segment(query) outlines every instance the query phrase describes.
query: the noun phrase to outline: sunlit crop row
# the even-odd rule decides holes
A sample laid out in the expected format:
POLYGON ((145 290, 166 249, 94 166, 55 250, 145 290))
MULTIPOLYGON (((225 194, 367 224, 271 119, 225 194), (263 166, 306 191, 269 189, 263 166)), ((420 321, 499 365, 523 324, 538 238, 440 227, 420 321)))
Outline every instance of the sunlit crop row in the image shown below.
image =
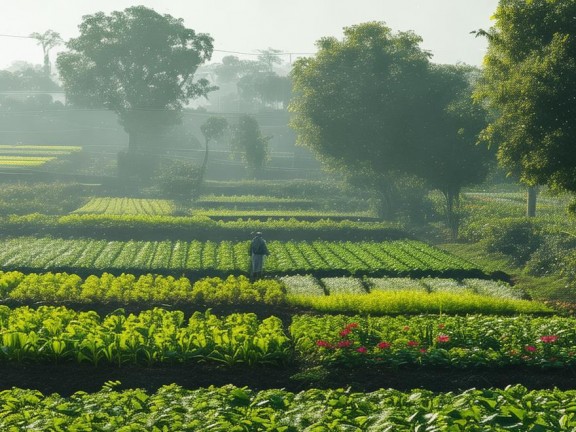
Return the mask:
POLYGON ((157 308, 134 314, 127 314, 120 310, 101 317, 95 312, 79 312, 63 307, 42 306, 37 309, 22 307, 12 309, 0 305, 0 357, 1 361, 22 362, 30 361, 58 363, 68 361, 81 363, 86 362, 96 366, 103 363, 116 365, 135 364, 176 363, 190 361, 210 361, 228 364, 244 363, 251 365, 258 363, 282 363, 291 359, 290 339, 284 334, 281 320, 275 317, 259 320, 255 314, 233 314, 221 318, 208 312, 193 314, 188 320, 182 311, 169 311, 157 308))
POLYGON ((174 210, 174 204, 170 200, 152 199, 122 198, 98 197, 92 199, 82 207, 73 212, 77 214, 100 214, 123 215, 170 215, 174 210))
MULTIPOLYGON (((0 243, 0 265, 6 269, 66 270, 87 269, 102 271, 172 271, 229 273, 246 274, 249 268, 248 242, 174 241, 169 240, 157 242, 143 241, 130 241, 126 242, 86 239, 14 238, 0 243)), ((266 273, 276 275, 320 272, 324 277, 351 274, 409 273, 414 271, 436 273, 453 271, 468 272, 477 272, 476 267, 471 263, 441 250, 417 241, 406 240, 383 242, 349 242, 307 241, 269 242, 270 254, 265 265, 266 273)))

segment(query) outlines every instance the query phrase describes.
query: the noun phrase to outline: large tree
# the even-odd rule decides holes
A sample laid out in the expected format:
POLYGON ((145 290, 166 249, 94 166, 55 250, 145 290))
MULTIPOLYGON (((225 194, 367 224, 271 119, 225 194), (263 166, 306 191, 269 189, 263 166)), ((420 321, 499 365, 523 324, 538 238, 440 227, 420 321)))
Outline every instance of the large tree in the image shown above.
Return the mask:
POLYGON ((292 123, 298 134, 298 143, 311 149, 329 166, 357 179, 364 178, 366 186, 378 190, 383 204, 381 211, 383 216, 389 215, 392 207, 393 179, 400 173, 414 173, 422 139, 426 139, 425 127, 430 114, 436 107, 431 97, 433 93, 430 85, 431 71, 428 53, 419 47, 421 38, 411 32, 393 33, 390 28, 379 22, 369 22, 344 29, 344 39, 322 38, 317 44, 319 50, 316 57, 297 60, 293 69, 294 95, 290 108, 294 115, 292 123))
POLYGON ((129 152, 148 153, 160 148, 161 135, 165 128, 181 121, 181 109, 191 99, 207 95, 211 88, 206 79, 194 80, 194 74, 199 65, 210 59, 213 49, 212 38, 205 34, 198 34, 193 30, 185 27, 182 19, 177 19, 169 15, 161 15, 143 6, 135 6, 107 15, 101 12, 85 16, 79 26, 80 36, 71 40, 66 44, 69 51, 58 54, 57 65, 66 90, 68 101, 81 106, 92 107, 104 107, 117 113, 121 124, 129 135, 129 152))
POLYGON ((478 32, 488 38, 489 46, 484 61, 484 75, 476 96, 486 102, 495 115, 483 134, 483 138, 491 145, 497 147, 498 160, 508 171, 530 186, 545 184, 555 188, 576 192, 576 84, 576 0, 501 0, 494 16, 495 24, 490 30, 478 32))

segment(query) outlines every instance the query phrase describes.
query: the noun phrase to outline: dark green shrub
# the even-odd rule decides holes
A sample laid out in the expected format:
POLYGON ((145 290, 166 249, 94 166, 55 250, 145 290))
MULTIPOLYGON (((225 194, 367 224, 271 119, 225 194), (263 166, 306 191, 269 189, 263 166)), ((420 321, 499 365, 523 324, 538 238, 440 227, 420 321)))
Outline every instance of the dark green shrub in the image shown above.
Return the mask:
POLYGON ((486 230, 486 236, 483 241, 486 247, 489 252, 499 252, 512 258, 513 262, 518 265, 523 265, 528 261, 533 252, 537 250, 541 245, 543 240, 542 234, 533 221, 527 218, 503 219, 490 224, 486 230))
POLYGON ((171 198, 179 200, 194 199, 198 197, 200 191, 201 181, 201 169, 196 163, 173 160, 164 160, 159 167, 154 181, 161 195, 166 198, 171 198))
POLYGON ((568 257, 576 251, 576 238, 563 234, 554 234, 545 236, 540 247, 533 252, 526 264, 525 270, 528 274, 538 276, 543 276, 558 272, 566 272, 564 269, 572 267, 568 257))

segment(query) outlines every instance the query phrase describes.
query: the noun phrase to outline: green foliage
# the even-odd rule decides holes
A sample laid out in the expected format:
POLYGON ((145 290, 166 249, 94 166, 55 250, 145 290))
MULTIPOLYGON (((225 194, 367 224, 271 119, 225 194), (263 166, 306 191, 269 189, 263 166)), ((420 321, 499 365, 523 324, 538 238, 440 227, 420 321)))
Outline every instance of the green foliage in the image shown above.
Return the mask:
POLYGON ((69 101, 76 105, 95 107, 105 107, 115 112, 130 138, 129 153, 148 151, 159 145, 158 139, 166 127, 179 122, 181 109, 191 99, 206 95, 212 89, 204 78, 193 82, 193 76, 199 65, 210 59, 213 49, 211 37, 205 34, 196 34, 194 30, 185 27, 182 20, 168 15, 163 15, 143 6, 135 6, 106 15, 102 12, 84 16, 79 27, 80 35, 68 41, 67 46, 69 50, 58 55, 57 64, 69 101))
POLYGON ((357 393, 342 389, 312 389, 296 393, 280 390, 257 391, 233 386, 215 387, 190 390, 174 385, 163 387, 151 394, 139 389, 118 391, 107 386, 97 393, 78 392, 67 398, 56 394, 44 395, 35 390, 13 389, 0 393, 1 414, 0 427, 4 430, 15 430, 32 425, 36 428, 70 430, 143 430, 166 431, 174 430, 205 431, 207 424, 215 432, 266 431, 288 432, 337 430, 374 431, 426 430, 433 431, 511 430, 569 430, 576 427, 576 421, 572 413, 576 408, 576 393, 571 390, 531 390, 519 385, 498 389, 474 389, 452 393, 436 393, 422 389, 405 392, 392 389, 383 389, 369 393, 357 393))
POLYGON ((572 150, 576 131, 572 120, 576 110, 576 43, 572 18, 576 13, 576 3, 572 1, 550 1, 502 0, 494 15, 495 22, 491 30, 483 33, 488 37, 489 47, 484 62, 484 78, 478 90, 478 97, 486 101, 495 115, 484 133, 484 140, 498 149, 498 161, 510 172, 529 185, 547 184, 554 188, 576 191, 574 171, 576 156, 572 150))
POLYGON ((368 294, 338 294, 326 296, 312 296, 308 294, 294 294, 288 295, 287 302, 294 306, 310 309, 327 314, 341 313, 346 314, 355 313, 376 316, 391 314, 409 314, 432 313, 459 314, 475 313, 490 314, 543 313, 552 313, 552 309, 542 303, 501 297, 491 297, 484 294, 467 293, 461 289, 459 293, 441 292, 430 293, 406 290, 400 291, 374 291, 368 294))
POLYGON ((538 228, 530 218, 516 218, 500 220, 486 228, 486 235, 483 241, 488 251, 493 252, 499 252, 511 257, 516 264, 522 265, 526 263, 532 254, 542 243, 542 236, 538 228))
POLYGON ((267 363, 280 364, 290 360, 291 349, 288 337, 284 333, 281 320, 273 316, 259 321, 255 314, 233 314, 220 318, 208 311, 204 313, 196 312, 186 321, 182 311, 167 311, 159 308, 143 311, 138 314, 126 314, 121 309, 102 317, 94 312, 78 312, 62 307, 41 306, 37 310, 26 307, 11 309, 1 306, 0 339, 2 343, 1 361, 20 362, 32 361, 53 363, 66 361, 85 362, 98 366, 103 363, 119 366, 126 364, 180 363, 184 362, 207 361, 230 365, 240 363, 250 365, 267 363))
POLYGON ((262 135, 257 121, 254 117, 247 115, 243 115, 239 117, 238 122, 233 128, 231 143, 232 150, 235 155, 239 155, 246 164, 250 174, 251 178, 258 178, 268 158, 268 143, 271 137, 262 135))
POLYGON ((56 214, 64 214, 69 212, 83 203, 83 197, 84 189, 81 185, 73 183, 20 183, 16 184, 4 183, 0 189, 0 215, 7 215, 11 214, 22 215, 33 213, 56 214))
MULTIPOLYGON (((233 243, 229 241, 214 242, 148 241, 130 241, 126 242, 82 239, 77 240, 17 238, 2 242, 4 246, 0 253, 0 265, 7 269, 54 270, 93 273, 97 271, 132 272, 166 272, 170 274, 211 275, 226 276, 232 274, 247 274, 249 258, 247 241, 233 243)), ((358 274, 375 275, 424 275, 472 277, 481 271, 472 263, 424 243, 413 240, 398 240, 384 242, 268 241, 269 254, 264 267, 266 274, 273 275, 312 273, 328 277, 358 274)))
POLYGON ((157 170, 155 180, 161 196, 183 200, 196 198, 200 192, 201 168, 194 163, 190 162, 175 160, 163 160, 157 170))
POLYGON ((405 366, 446 366, 459 368, 521 365, 545 368, 570 366, 576 363, 574 318, 521 316, 507 317, 488 315, 447 316, 437 315, 382 317, 333 315, 318 316, 300 315, 294 317, 290 329, 298 355, 309 356, 313 363, 330 364, 336 363, 351 367, 378 364, 396 367, 405 366))
MULTIPOLYGON (((0 294, 2 299, 21 302, 80 303, 107 304, 112 303, 149 305, 156 304, 193 304, 205 306, 256 304, 277 305, 285 302, 285 295, 281 284, 274 280, 261 280, 251 283, 246 276, 230 276, 225 279, 215 278, 205 278, 192 282, 188 278, 148 274, 137 276, 130 274, 115 276, 106 272, 99 276, 91 275, 84 279, 74 274, 60 273, 24 274, 20 272, 0 272, 0 294)), ((123 260, 123 250, 116 259, 123 260)), ((163 255, 159 246, 156 255, 163 255)))
POLYGON ((80 208, 76 209, 73 213, 78 214, 93 214, 136 215, 140 214, 145 215, 169 215, 173 213, 174 209, 174 205, 170 200, 150 199, 124 198, 99 197, 93 198, 80 208))

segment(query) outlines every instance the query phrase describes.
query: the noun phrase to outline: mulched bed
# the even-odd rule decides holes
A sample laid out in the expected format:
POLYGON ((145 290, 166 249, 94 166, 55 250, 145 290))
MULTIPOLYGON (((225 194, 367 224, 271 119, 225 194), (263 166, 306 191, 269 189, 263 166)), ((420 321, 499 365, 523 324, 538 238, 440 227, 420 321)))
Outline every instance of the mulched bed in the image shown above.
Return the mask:
POLYGON ((161 386, 175 383, 189 389, 230 384, 240 387, 246 386, 255 390, 281 388, 295 392, 311 388, 350 388, 354 391, 372 391, 382 388, 391 388, 407 391, 418 388, 444 392, 451 391, 457 392, 472 388, 503 388, 508 385, 521 384, 530 389, 576 389, 576 370, 570 369, 491 368, 479 369, 430 368, 410 368, 395 370, 379 367, 348 369, 303 369, 295 365, 279 367, 267 366, 250 367, 241 365, 229 367, 209 364, 198 364, 144 367, 136 366, 114 367, 71 364, 53 365, 19 365, 3 364, 0 376, 0 391, 14 387, 36 389, 45 394, 57 393, 65 397, 77 391, 94 392, 100 390, 107 381, 121 381, 117 389, 142 388, 152 392, 161 386))

